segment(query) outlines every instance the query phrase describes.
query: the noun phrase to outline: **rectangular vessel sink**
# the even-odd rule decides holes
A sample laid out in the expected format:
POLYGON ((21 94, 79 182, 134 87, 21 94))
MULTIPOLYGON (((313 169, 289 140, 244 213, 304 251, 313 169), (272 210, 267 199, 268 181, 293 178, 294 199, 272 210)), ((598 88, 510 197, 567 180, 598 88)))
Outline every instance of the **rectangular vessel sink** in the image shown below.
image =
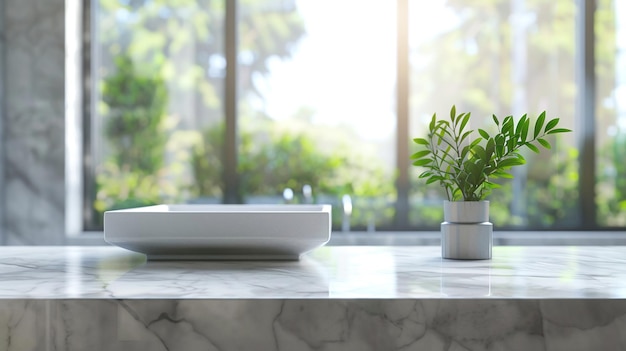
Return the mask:
POLYGON ((130 250, 146 254, 150 260, 177 259, 193 260, 220 259, 264 259, 297 260, 302 254, 325 244, 330 239, 331 227, 331 205, 190 205, 160 205, 104 212, 104 237, 107 242, 130 250))

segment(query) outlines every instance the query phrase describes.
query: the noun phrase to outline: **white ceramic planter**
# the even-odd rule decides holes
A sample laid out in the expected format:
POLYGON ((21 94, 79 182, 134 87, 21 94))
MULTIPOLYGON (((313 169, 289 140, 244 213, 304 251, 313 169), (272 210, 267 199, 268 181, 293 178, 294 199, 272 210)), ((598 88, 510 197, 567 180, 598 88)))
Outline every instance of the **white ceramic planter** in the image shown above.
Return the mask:
POLYGON ((448 259, 492 259, 493 224, 489 222, 489 201, 468 202, 462 201, 444 201, 444 221, 441 225, 441 233, 442 257, 448 259))

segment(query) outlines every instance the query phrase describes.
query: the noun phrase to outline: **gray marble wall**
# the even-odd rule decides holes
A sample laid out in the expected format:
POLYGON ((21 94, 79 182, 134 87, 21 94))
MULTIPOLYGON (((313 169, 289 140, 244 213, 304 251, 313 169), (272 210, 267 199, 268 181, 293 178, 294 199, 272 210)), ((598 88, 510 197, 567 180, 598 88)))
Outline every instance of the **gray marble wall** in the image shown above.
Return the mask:
POLYGON ((13 245, 26 244, 62 244, 65 236, 65 194, 64 159, 65 155, 64 126, 64 32, 65 0, 0 0, 2 9, 0 22, 1 30, 0 42, 2 93, 2 112, 0 116, 1 145, 0 208, 3 220, 0 237, 3 244, 13 245))

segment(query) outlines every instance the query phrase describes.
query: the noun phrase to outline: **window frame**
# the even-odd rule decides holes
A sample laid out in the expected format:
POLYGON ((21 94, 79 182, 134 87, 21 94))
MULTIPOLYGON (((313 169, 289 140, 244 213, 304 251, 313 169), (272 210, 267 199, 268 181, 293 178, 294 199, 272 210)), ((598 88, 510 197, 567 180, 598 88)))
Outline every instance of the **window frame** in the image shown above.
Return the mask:
MULTIPOLYGON (((93 227, 93 222, 91 205, 95 197, 94 188, 95 166, 93 144, 95 128, 92 122, 94 111, 93 101, 98 101, 97 90, 92 88, 92 72, 97 65, 97 56, 93 54, 92 42, 97 42, 97 31, 91 29, 97 26, 97 17, 93 8, 93 0, 83 0, 66 7, 66 22, 77 21, 76 28, 67 26, 66 43, 69 52, 76 51, 76 55, 66 55, 66 85, 76 84, 83 89, 66 90, 66 101, 69 113, 66 125, 66 146, 77 140, 83 141, 80 147, 67 147, 66 168, 68 204, 66 214, 68 237, 78 239, 100 231, 93 227), (71 35, 78 35, 77 48, 68 46, 71 35), (71 58, 77 55, 81 64, 71 63, 71 58), (78 171, 80 180, 74 179, 78 171)), ((575 21, 576 55, 575 59, 576 81, 579 87, 575 143, 579 151, 579 177, 578 181, 580 225, 575 228, 549 228, 549 232, 595 231, 608 232, 624 231, 624 227, 599 227, 596 217, 595 188, 596 175, 595 120, 596 94, 595 77, 595 0, 573 0, 577 9, 575 21)), ((397 28, 396 145, 396 164, 397 178, 395 183, 396 197, 394 222, 391 228, 380 227, 381 231, 418 231, 429 234, 432 230, 411 226, 408 219, 410 210, 409 195, 410 184, 409 131, 409 75, 404 73, 409 70, 409 0, 397 0, 397 28)), ((225 189, 223 203, 240 203, 238 196, 237 149, 237 73, 238 1, 223 0, 225 4, 225 55, 227 60, 225 83, 225 134, 224 173, 225 189)), ((522 228, 511 228, 513 232, 546 231, 545 228, 526 227, 522 228)))

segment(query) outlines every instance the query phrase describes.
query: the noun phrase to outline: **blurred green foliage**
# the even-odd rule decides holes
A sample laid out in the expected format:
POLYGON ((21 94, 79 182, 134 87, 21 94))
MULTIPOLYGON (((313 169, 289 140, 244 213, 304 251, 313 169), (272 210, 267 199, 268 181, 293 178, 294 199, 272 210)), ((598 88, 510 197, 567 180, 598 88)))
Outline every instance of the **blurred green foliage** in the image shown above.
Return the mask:
MULTIPOLYGON (((221 198, 223 191, 222 177, 224 48, 224 1, 204 0, 98 0, 98 44, 102 50, 102 67, 98 67, 102 100, 98 102, 98 113, 106 140, 101 144, 103 158, 96 168, 96 221, 104 210, 201 197, 221 198), (194 108, 183 111, 170 111, 167 106, 173 101, 183 101, 194 108)), ((270 126, 239 130, 239 166, 242 196, 247 197, 271 195, 278 197, 286 186, 299 191, 305 183, 311 185, 317 201, 332 203, 337 212, 343 193, 353 196, 352 225, 365 226, 373 221, 378 226, 392 223, 395 198, 394 176, 386 173, 371 152, 351 143, 354 139, 347 132, 339 136, 345 143, 329 143, 319 136, 330 133, 309 127, 295 132, 280 129, 282 123, 275 122, 270 126)), ((419 48, 420 64, 412 68, 412 110, 432 112, 459 100, 458 109, 489 113, 510 113, 515 88, 510 80, 514 70, 511 60, 512 40, 510 24, 511 0, 449 1, 445 4, 460 21, 419 48)), ((578 89, 573 75, 575 3, 566 1, 526 0, 526 7, 534 16, 532 30, 528 32, 527 103, 573 123, 578 89)), ((510 204, 514 201, 511 183, 506 181, 491 196, 492 221, 499 226, 567 226, 577 221, 572 216, 577 199, 577 159, 571 140, 562 140, 548 158, 530 159, 524 193, 528 218, 511 216, 510 204)), ((242 0, 240 18, 240 98, 260 96, 253 81, 268 73, 270 59, 288 59, 306 32, 303 19, 292 1, 242 0)), ((600 154, 598 193, 599 220, 601 225, 626 225, 626 149, 624 136, 598 139, 600 154)), ((596 65, 598 101, 611 97, 615 85, 615 19, 611 0, 599 0, 596 16, 596 65)), ((427 187, 412 171, 410 224, 436 229, 441 221, 441 192, 427 187)), ((598 104, 598 130, 603 131, 615 122, 615 110, 605 104, 598 104)), ((251 112, 242 110, 242 118, 251 118, 251 112)), ((336 211, 333 219, 340 221, 336 211)))
MULTIPOLYGON (((181 201, 192 196, 190 183, 194 177, 190 176, 191 148, 202 140, 197 127, 213 124, 222 119, 222 102, 224 75, 224 1, 206 0, 193 1, 181 0, 152 1, 148 0, 98 0, 97 5, 97 45, 101 52, 96 75, 99 79, 100 97, 97 111, 105 140, 97 145, 101 153, 97 155, 94 211, 95 227, 101 226, 102 212, 106 210, 171 201, 181 201), (181 110, 168 111, 173 100, 179 106, 190 106, 181 110)), ((304 25, 298 12, 286 2, 279 4, 271 0, 244 0, 240 4, 244 10, 239 15, 239 51, 249 59, 240 61, 239 90, 242 94, 258 94, 252 83, 254 75, 268 73, 268 59, 289 57, 294 46, 304 34, 304 25)), ((221 172, 221 150, 207 150, 203 160, 210 163, 208 179, 221 172)), ((202 182, 202 193, 220 193, 220 188, 213 183, 202 182)))
POLYGON ((601 152, 604 157, 600 158, 598 170, 600 181, 597 188, 598 195, 603 201, 599 202, 598 211, 599 222, 604 225, 613 226, 626 226, 626 133, 621 132, 611 138, 609 143, 605 144, 601 152))
POLYGON ((108 77, 103 81, 102 100, 108 108, 104 131, 105 136, 109 142, 113 161, 122 169, 127 169, 145 175, 155 174, 163 166, 164 160, 163 156, 167 139, 164 128, 168 95, 164 81, 158 75, 143 75, 136 71, 132 59, 124 54, 115 58, 116 72, 108 77))
MULTIPOLYGON (((318 191, 325 192, 331 189, 324 183, 335 176, 336 170, 342 166, 342 158, 335 155, 327 155, 319 151, 314 142, 305 135, 282 134, 272 133, 268 141, 256 140, 253 133, 240 128, 238 145, 239 149, 238 170, 240 177, 240 190, 242 197, 260 195, 282 195, 284 188, 299 189, 308 184, 318 191)), ((224 132, 224 124, 220 123, 215 126, 205 129, 201 143, 194 146, 192 156, 192 167, 195 180, 192 192, 195 196, 204 197, 220 197, 224 191, 223 173, 221 158, 223 154, 224 132)))
MULTIPOLYGON (((318 143, 305 134, 265 130, 249 131, 239 128, 239 147, 238 172, 240 176, 240 192, 245 202, 254 201, 254 197, 264 197, 266 201, 283 202, 282 195, 286 188, 292 189, 296 195, 293 202, 305 202, 301 191, 306 184, 312 187, 312 202, 333 203, 335 224, 339 224, 342 216, 340 202, 341 197, 345 194, 351 195, 354 200, 354 208, 351 220, 353 226, 362 227, 373 221, 374 224, 387 224, 392 220, 394 212, 391 197, 394 191, 393 184, 389 182, 381 165, 374 165, 364 157, 351 157, 347 151, 341 149, 330 152, 321 151, 318 143)), ((223 155, 224 125, 218 124, 204 130, 201 141, 193 147, 191 162, 194 178, 190 193, 197 198, 220 198, 224 191, 221 157, 223 155)))
MULTIPOLYGON (((447 0, 446 7, 454 21, 446 29, 428 36, 415 50, 417 64, 413 66, 411 78, 412 89, 411 106, 418 128, 425 135, 432 112, 455 103, 458 109, 470 111, 477 116, 484 116, 484 122, 479 122, 472 128, 480 128, 489 123, 491 114, 506 115, 522 110, 532 114, 544 110, 561 119, 567 128, 574 129, 581 91, 576 78, 576 3, 571 1, 531 0, 447 0), (516 4, 521 12, 515 13, 516 4)), ((551 227, 574 228, 579 224, 578 163, 575 139, 573 134, 558 140, 556 147, 544 156, 528 158, 529 163, 514 176, 519 179, 520 187, 506 181, 490 195, 492 221, 500 228, 547 228, 551 227)), ((597 191, 598 225, 626 226, 626 192, 620 191, 626 172, 625 157, 619 153, 626 149, 616 137, 607 134, 616 124, 618 111, 614 102, 616 85, 616 17, 624 16, 615 12, 615 0, 598 0, 595 9, 596 98, 599 102, 596 107, 596 156, 598 161, 596 183, 584 186, 595 186, 597 191)), ((414 174, 412 179, 411 196, 412 211, 410 223, 417 226, 437 227, 441 217, 440 204, 445 195, 427 188, 414 174)), ((425 7, 416 2, 416 8, 425 7)))
MULTIPOLYGON (((105 79, 102 83, 102 102, 106 105, 107 117, 104 121, 104 129, 110 151, 110 155, 101 168, 96 178, 96 199, 94 205, 95 211, 99 214, 106 210, 149 205, 159 202, 163 191, 159 183, 159 174, 164 165, 164 153, 167 140, 164 123, 166 115, 167 93, 164 81, 157 76, 141 74, 137 71, 131 58, 125 55, 119 55, 115 61, 116 72, 105 79)), ((100 214, 95 218, 101 218, 100 214)))
MULTIPOLYGON (((224 77, 224 1, 206 0, 195 1, 177 0, 152 1, 148 0, 99 0, 98 38, 104 54, 102 61, 102 96, 99 109, 105 131, 104 158, 96 171, 96 200, 94 204, 97 220, 104 210, 172 201, 203 201, 220 202, 224 191, 222 159, 224 155, 223 93, 224 77), (167 102, 179 105, 192 104, 180 111, 167 102)), ((393 209, 389 205, 394 192, 393 184, 381 166, 366 156, 365 152, 355 151, 346 146, 334 147, 340 143, 321 141, 310 126, 299 132, 281 130, 281 123, 271 122, 271 116, 264 116, 260 127, 247 129, 242 122, 238 127, 238 165, 241 199, 252 202, 257 197, 280 199, 285 188, 292 188, 296 194, 296 201, 302 201, 302 186, 312 186, 314 201, 333 203, 336 219, 341 209, 338 205, 343 194, 347 193, 355 198, 352 224, 389 223, 393 217, 393 209)), ((269 72, 269 59, 288 59, 305 33, 304 22, 293 1, 257 0, 241 0, 239 17, 239 63, 238 90, 241 99, 263 98, 253 82, 269 72)), ((238 120, 251 119, 255 112, 240 108, 238 120)))

